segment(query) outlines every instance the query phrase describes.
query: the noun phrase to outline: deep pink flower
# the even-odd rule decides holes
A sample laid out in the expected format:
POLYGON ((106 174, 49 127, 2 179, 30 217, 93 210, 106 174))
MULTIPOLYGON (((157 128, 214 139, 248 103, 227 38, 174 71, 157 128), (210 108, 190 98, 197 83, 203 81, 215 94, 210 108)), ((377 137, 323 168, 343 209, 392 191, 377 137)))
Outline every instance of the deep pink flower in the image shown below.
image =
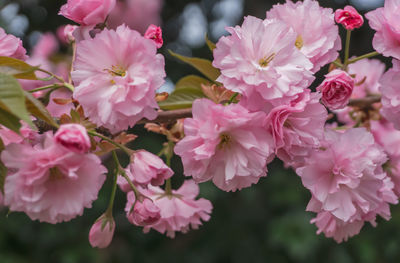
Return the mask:
POLYGON ((104 126, 114 132, 124 130, 133 125, 142 118, 152 119, 156 118, 158 105, 155 99, 156 90, 163 84, 165 75, 164 66, 164 58, 161 54, 157 54, 157 49, 152 40, 146 39, 137 32, 125 26, 119 26, 116 31, 107 29, 96 35, 94 39, 86 40, 77 43, 77 55, 72 74, 72 78, 76 86, 73 97, 80 102, 90 120, 100 126, 104 126))
POLYGON ((163 44, 162 32, 161 28, 153 24, 149 26, 144 35, 145 38, 153 40, 156 44, 157 48, 161 48, 163 44))
POLYGON ((338 24, 342 24, 347 30, 352 30, 356 28, 360 28, 363 25, 364 21, 363 17, 357 11, 354 7, 350 6, 345 6, 344 9, 337 9, 335 12, 335 20, 338 24))
POLYGON ((23 60, 27 59, 26 51, 20 39, 10 34, 6 34, 6 33, 3 28, 0 27, 0 56, 4 56, 11 57, 18 59, 23 60))
POLYGON ((384 7, 377 9, 366 14, 365 16, 369 21, 370 27, 377 31, 373 39, 373 45, 374 49, 385 56, 390 56, 400 60, 400 23, 397 21, 400 21, 400 0, 385 0, 384 3, 384 7))
POLYGON ((65 124, 61 125, 57 132, 55 134, 55 141, 70 150, 77 153, 85 153, 89 151, 91 144, 89 136, 87 132, 86 128, 79 124, 72 123, 70 124, 65 124))
POLYGON ((268 111, 267 126, 274 139, 276 152, 278 157, 285 162, 285 165, 295 167, 303 164, 304 158, 308 156, 311 149, 316 148, 320 146, 320 141, 323 137, 324 131, 324 127, 327 117, 327 112, 324 106, 319 103, 320 94, 310 92, 310 90, 305 90, 289 103, 276 103, 275 107, 268 111))
POLYGON ((59 14, 79 24, 84 26, 91 25, 95 25, 104 22, 107 16, 115 6, 117 0, 69 0, 66 4, 61 7, 59 14))
POLYGON ((210 201, 202 198, 196 200, 196 198, 199 193, 199 186, 192 180, 186 180, 178 190, 172 190, 172 194, 166 194, 163 190, 158 187, 149 186, 149 190, 143 190, 143 194, 153 199, 154 204, 160 209, 161 217, 159 221, 152 225, 148 225, 144 227, 144 232, 147 233, 151 228, 161 233, 166 233, 168 237, 174 238, 177 231, 185 233, 189 231, 190 227, 196 229, 202 224, 201 220, 206 221, 210 220, 210 214, 212 210, 212 205, 210 201))
POLYGON ((231 104, 227 106, 220 105, 206 99, 199 99, 193 102, 193 118, 185 119, 184 124, 185 137, 175 146, 175 153, 181 156, 186 176, 192 176, 196 182, 204 182, 212 179, 216 186, 225 191, 236 191, 255 183, 267 173, 267 163, 273 159, 273 143, 271 135, 266 132, 263 125, 265 115, 263 112, 251 113, 239 104, 231 104))
POLYGON ((338 52, 341 48, 341 41, 337 25, 335 24, 333 10, 329 8, 324 8, 319 5, 318 1, 307 0, 294 2, 287 0, 285 4, 280 4, 274 5, 272 9, 267 12, 267 19, 278 19, 283 21, 291 27, 292 27, 297 34, 295 45, 313 64, 312 72, 317 72, 323 66, 335 60, 338 56, 338 52))
POLYGON ((91 228, 89 234, 89 241, 92 247, 105 248, 109 246, 112 240, 114 234, 115 228, 115 222, 113 218, 106 215, 102 215, 99 219, 98 218, 91 228))
MULTIPOLYGON (((164 163, 162 159, 155 155, 151 153, 144 150, 141 150, 134 153, 131 157, 131 161, 127 168, 125 169, 126 173, 133 183, 140 186, 145 187, 150 184, 154 186, 159 186, 163 184, 165 180, 173 176, 173 171, 164 163)), ((120 177, 118 179, 118 183, 122 190, 126 192, 131 191, 131 187, 124 178, 120 177)))
POLYGON ((318 88, 316 89, 322 93, 322 101, 326 107, 332 110, 340 109, 345 107, 348 103, 352 94, 354 87, 354 80, 349 74, 344 71, 340 70, 332 70, 329 74, 325 75, 325 78, 318 88))
MULTIPOLYGON (((324 145, 319 149, 312 152, 306 162, 305 166, 295 170, 301 177, 304 186, 310 190, 313 196, 307 209, 320 214, 329 213, 340 227, 358 221, 369 221, 374 223, 377 213, 386 218, 390 217, 389 203, 397 204, 397 198, 393 191, 394 185, 381 166, 387 161, 387 157, 379 146, 375 144, 373 136, 363 128, 355 128, 342 132, 338 132, 330 130, 326 130, 324 145)), ((318 227, 328 236, 335 236, 328 233, 337 231, 332 227, 327 229, 323 224, 318 227)), ((338 242, 356 232, 357 228, 351 227, 349 234, 342 237, 337 237, 338 242)), ((316 222, 320 220, 317 215, 316 222)))
POLYGON ((221 74, 217 80, 224 84, 225 88, 244 95, 249 96, 253 93, 266 100, 293 96, 300 93, 311 84, 314 79, 311 70, 312 64, 294 45, 297 35, 290 27, 283 22, 278 20, 262 20, 248 15, 241 26, 232 27, 226 28, 231 35, 222 37, 218 42, 214 51, 214 58, 213 65, 217 68, 221 70, 221 74))
POLYGON ((132 191, 127 194, 127 203, 125 209, 127 216, 128 220, 133 224, 139 226, 145 226, 152 225, 156 223, 160 220, 161 216, 160 212, 160 208, 154 204, 153 200, 146 198, 141 201, 135 199, 135 195, 132 191), (131 209, 134 205, 133 210, 131 209))
POLYGON ((396 129, 400 129, 400 94, 399 90, 400 76, 400 61, 393 59, 393 67, 386 72, 382 77, 380 81, 381 86, 380 89, 382 95, 381 104, 382 102, 381 114, 389 121, 393 123, 396 129))
POLYGON ((68 221, 77 216, 82 215, 84 208, 90 208, 93 201, 97 199, 98 193, 105 180, 105 174, 107 169, 101 165, 100 159, 95 154, 77 154, 58 144, 50 133, 44 135, 44 141, 34 146, 26 144, 9 144, 1 154, 1 160, 10 171, 6 178, 4 187, 5 191, 4 201, 11 211, 19 211, 24 212, 33 220, 40 220, 41 222, 56 223, 64 221, 68 221))

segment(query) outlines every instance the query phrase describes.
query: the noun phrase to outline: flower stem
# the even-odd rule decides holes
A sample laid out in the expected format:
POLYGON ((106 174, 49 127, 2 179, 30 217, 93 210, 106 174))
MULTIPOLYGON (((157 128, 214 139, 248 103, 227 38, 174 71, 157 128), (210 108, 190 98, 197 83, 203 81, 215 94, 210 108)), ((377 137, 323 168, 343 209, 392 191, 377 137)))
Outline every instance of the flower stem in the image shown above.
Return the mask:
POLYGON ((132 150, 131 150, 125 146, 121 144, 115 142, 111 139, 101 134, 94 131, 88 131, 88 134, 95 136, 107 141, 115 146, 119 148, 123 151, 129 156, 131 156, 132 152, 132 150))
POLYGON ((240 94, 238 93, 234 93, 236 94, 233 94, 228 103, 228 105, 232 103, 233 103, 234 99, 240 94))
POLYGON ((141 195, 140 193, 137 189, 133 183, 127 175, 125 171, 121 165, 117 156, 116 152, 114 151, 112 151, 113 158, 115 163, 116 163, 117 175, 121 174, 121 176, 123 176, 130 186, 133 191, 135 195, 137 201, 139 199, 141 195))
POLYGON ((375 51, 373 52, 371 52, 355 58, 349 60, 348 63, 349 64, 351 64, 363 59, 368 58, 369 58, 379 55, 379 53, 375 51))
MULTIPOLYGON (((106 211, 106 213, 110 213, 108 214, 112 215, 113 206, 115 198, 116 191, 117 187, 117 182, 118 172, 119 168, 117 166, 116 171, 115 175, 114 173, 113 181, 113 185, 112 190, 108 207, 106 211)), ((117 157, 114 150, 113 153, 113 155, 114 159, 114 161, 117 157)))
POLYGON ((351 30, 347 30, 346 36, 345 53, 344 66, 344 70, 347 70, 347 66, 349 61, 348 62, 349 58, 350 43, 351 37, 351 30))
POLYGON ((53 85, 49 85, 45 86, 30 90, 29 92, 32 93, 39 91, 50 89, 57 89, 65 86, 61 84, 51 84, 53 85))

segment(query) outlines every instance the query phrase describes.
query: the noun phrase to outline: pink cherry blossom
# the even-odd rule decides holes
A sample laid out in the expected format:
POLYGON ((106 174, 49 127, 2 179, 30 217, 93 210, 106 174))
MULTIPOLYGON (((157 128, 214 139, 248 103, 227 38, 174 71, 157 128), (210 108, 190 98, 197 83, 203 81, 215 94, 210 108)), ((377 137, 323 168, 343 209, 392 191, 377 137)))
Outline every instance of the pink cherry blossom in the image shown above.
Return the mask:
POLYGON ((92 247, 103 248, 105 248, 109 246, 112 240, 114 234, 115 228, 115 223, 114 219, 107 216, 108 215, 103 215, 97 220, 96 221, 91 228, 89 234, 89 241, 92 247))
POLYGON ((314 220, 319 228, 319 232, 324 232, 328 236, 333 236, 339 241, 359 232, 359 224, 353 225, 346 228, 347 224, 362 221, 368 221, 374 224, 377 213, 386 219, 390 217, 389 203, 397 204, 397 198, 393 191, 394 185, 381 166, 387 161, 387 157, 379 146, 375 144, 373 136, 363 128, 355 128, 342 132, 338 132, 331 130, 327 130, 323 147, 311 153, 304 167, 300 167, 296 171, 301 177, 304 186, 310 190, 313 196, 306 210, 316 212, 320 215, 314 220), (335 231, 341 232, 341 228, 347 235, 339 234, 335 237, 335 231), (332 224, 330 217, 335 221, 337 229, 332 224), (325 212, 330 214, 326 219, 325 212), (319 222, 321 219, 325 223, 319 222))
POLYGON ((79 124, 72 123, 70 124, 65 124, 61 125, 57 132, 56 132, 54 137, 56 142, 67 148, 69 150, 78 153, 84 153, 88 152, 91 146, 90 139, 85 127, 79 124))
MULTIPOLYGON (((136 185, 140 186, 145 187, 149 184, 155 186, 159 186, 163 184, 165 180, 173 176, 173 171, 164 163, 162 159, 155 155, 151 153, 144 150, 141 150, 134 153, 131 157, 131 162, 125 170, 126 174, 132 181, 136 185)), ((120 177, 118 179, 118 183, 122 190, 126 192, 131 191, 131 187, 124 178, 120 177)))
POLYGON ((80 102, 90 120, 100 126, 104 126, 114 133, 128 128, 143 118, 152 119, 156 118, 158 106, 155 99, 156 90, 163 84, 165 75, 164 66, 164 57, 158 53, 153 41, 142 37, 139 33, 124 26, 119 26, 116 31, 107 29, 96 35, 94 39, 86 40, 77 43, 77 54, 72 75, 75 86, 73 97, 80 102))
POLYGON ((312 148, 316 148, 320 146, 320 141, 323 137, 324 131, 324 127, 327 117, 327 112, 324 106, 319 103, 321 95, 316 93, 311 93, 310 90, 307 90, 300 94, 288 104, 277 104, 273 109, 268 112, 267 123, 269 131, 273 136, 276 152, 278 157, 285 162, 285 165, 295 167, 300 165, 304 162, 304 158, 308 156, 309 152, 312 148))
POLYGON ((250 16, 246 16, 242 26, 230 27, 226 30, 232 35, 221 38, 216 45, 214 52, 214 58, 213 65, 217 68, 221 70, 221 74, 217 80, 222 83, 228 89, 247 96, 254 93, 266 100, 292 96, 300 93, 311 84, 314 79, 311 72, 312 64, 294 45, 297 35, 291 28, 282 21, 274 20, 263 20, 250 16))
POLYGON ((381 86, 380 90, 382 95, 381 104, 382 102, 381 114, 389 121, 393 123, 396 129, 400 129, 400 95, 399 91, 400 75, 400 61, 393 59, 393 67, 386 72, 382 77, 380 81, 381 86))
POLYGON ((160 208, 154 204, 153 200, 146 198, 142 201, 136 201, 134 192, 130 192, 126 195, 128 200, 125 209, 127 216, 128 220, 133 224, 139 226, 145 226, 152 225, 156 223, 160 220, 161 216, 160 212, 160 208), (131 209, 133 205, 133 210, 131 209))
POLYGON ((89 25, 95 25, 104 22, 107 16, 115 6, 117 0, 69 0, 66 4, 61 7, 59 14, 75 22, 84 26, 89 25))
POLYGON ((267 170, 266 164, 273 158, 273 143, 271 135, 266 132, 263 126, 265 115, 263 112, 251 113, 241 105, 236 104, 232 104, 225 106, 218 104, 206 99, 195 100, 192 108, 193 114, 193 118, 185 119, 184 124, 185 137, 175 146, 175 153, 181 156, 186 176, 192 176, 196 182, 204 182, 212 179, 216 186, 225 191, 236 191, 258 182, 259 178, 266 176, 267 170))
POLYGON ((4 56, 11 57, 18 59, 23 60, 27 59, 26 51, 20 39, 10 34, 6 34, 6 33, 3 28, 0 27, 0 56, 4 56))
POLYGON ((57 223, 70 220, 83 213, 84 208, 90 208, 93 201, 97 199, 98 193, 105 179, 106 168, 102 166, 99 158, 93 154, 77 154, 56 143, 51 133, 45 133, 43 142, 34 146, 26 144, 9 144, 1 154, 1 160, 10 171, 6 178, 4 187, 5 191, 4 202, 9 207, 11 211, 19 211, 24 212, 33 220, 38 220, 42 222, 57 223))
POLYGON ((118 1, 116 6, 111 13, 108 20, 108 25, 112 28, 116 28, 122 24, 125 24, 131 28, 136 30, 143 34, 144 34, 147 28, 152 24, 159 25, 162 23, 161 16, 161 12, 164 0, 126 0, 124 1, 118 1))
POLYGON ((149 186, 149 190, 144 190, 143 194, 153 199, 154 204, 160 209, 161 218, 158 222, 152 225, 148 225, 144 227, 144 232, 147 233, 151 228, 161 233, 166 233, 167 237, 175 238, 175 232, 180 232, 184 233, 188 232, 190 228, 197 229, 202 224, 201 220, 207 222, 210 218, 210 214, 212 210, 212 205, 210 201, 202 198, 196 200, 196 197, 199 193, 199 186, 192 180, 186 180, 178 190, 172 190, 172 194, 166 194, 163 190, 158 187, 149 186))
POLYGON ((12 143, 22 143, 25 141, 29 142, 31 141, 35 141, 36 137, 38 136, 36 131, 32 130, 30 126, 26 123, 22 121, 21 122, 22 124, 18 134, 15 132, 1 125, 0 126, 0 138, 5 146, 6 146, 12 143))
POLYGON ((342 24, 347 30, 352 30, 356 28, 360 28, 363 25, 364 21, 363 17, 357 11, 354 7, 350 6, 345 6, 344 9, 337 9, 335 12, 335 20, 338 24, 342 24))
POLYGON ((329 74, 325 75, 325 78, 318 88, 316 89, 322 93, 322 101, 327 108, 334 110, 344 108, 348 103, 352 94, 354 87, 354 80, 349 74, 344 71, 340 70, 332 70, 329 74))
POLYGON ((373 39, 373 45, 374 49, 385 56, 392 57, 400 60, 400 23, 397 21, 400 21, 400 0, 386 0, 383 7, 370 12, 365 15, 368 20, 370 25, 376 32, 373 39))
POLYGON ((156 44, 157 48, 161 48, 163 44, 162 32, 161 28, 153 24, 149 26, 144 35, 145 38, 153 40, 156 44))
POLYGON ((322 8, 317 1, 307 0, 294 3, 289 0, 287 0, 285 4, 276 4, 271 10, 267 12, 267 19, 278 19, 283 21, 294 29, 297 34, 295 45, 313 64, 312 72, 317 72, 323 66, 335 60, 338 56, 338 52, 341 48, 341 41, 337 25, 335 24, 333 10, 329 8, 322 8))

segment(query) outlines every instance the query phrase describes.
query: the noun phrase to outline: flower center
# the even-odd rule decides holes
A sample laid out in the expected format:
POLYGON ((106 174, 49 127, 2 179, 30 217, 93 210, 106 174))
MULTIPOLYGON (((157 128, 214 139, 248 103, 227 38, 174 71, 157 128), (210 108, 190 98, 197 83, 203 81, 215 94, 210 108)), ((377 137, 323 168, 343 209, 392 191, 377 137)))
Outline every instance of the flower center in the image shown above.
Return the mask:
POLYGON ((65 176, 60 170, 58 167, 53 167, 49 169, 50 173, 50 180, 53 181, 59 180, 64 178, 65 176))
POLYGON ((232 138, 229 134, 225 133, 221 133, 220 136, 220 141, 218 145, 219 150, 220 149, 223 149, 225 147, 230 143, 232 138))
POLYGON ((295 42, 295 46, 300 50, 303 46, 304 45, 302 36, 300 35, 298 35, 295 42))
POLYGON ((267 67, 271 61, 275 58, 276 54, 274 53, 273 52, 270 56, 266 57, 263 58, 259 60, 259 65, 262 67, 267 67))
POLYGON ((126 71, 123 67, 119 66, 112 65, 111 69, 103 69, 113 76, 125 77, 126 73, 126 71))

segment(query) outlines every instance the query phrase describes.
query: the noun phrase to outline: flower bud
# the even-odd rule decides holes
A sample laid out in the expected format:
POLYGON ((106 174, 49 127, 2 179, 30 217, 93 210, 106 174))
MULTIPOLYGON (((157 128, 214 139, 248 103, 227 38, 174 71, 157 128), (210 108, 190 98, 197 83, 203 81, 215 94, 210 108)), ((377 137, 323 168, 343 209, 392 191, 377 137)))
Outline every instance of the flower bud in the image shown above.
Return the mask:
POLYGON ((163 44, 162 33, 162 32, 161 28, 154 25, 150 25, 146 31, 144 36, 145 38, 153 40, 156 44, 157 48, 161 48, 163 44))
POLYGON ((57 132, 56 131, 55 138, 56 142, 62 145, 72 151, 78 153, 86 153, 90 149, 91 145, 90 139, 86 130, 82 125, 78 124, 65 124, 61 125, 57 132))
POLYGON ((92 247, 104 248, 108 247, 112 240, 115 228, 115 222, 113 218, 104 214, 94 223, 90 230, 89 235, 89 241, 92 247))
POLYGON ((116 0, 93 0, 89 1, 85 0, 69 0, 66 4, 61 7, 59 14, 81 25, 95 25, 104 22, 107 16, 116 5, 116 0))
POLYGON ((151 225, 159 221, 161 217, 160 208, 156 206, 152 200, 148 198, 144 198, 144 200, 131 201, 135 199, 133 191, 128 194, 128 202, 126 207, 127 217, 130 222, 135 225, 140 226, 144 226, 151 225), (132 211, 131 206, 134 202, 133 210, 132 211))
POLYGON ((344 71, 340 70, 334 70, 327 74, 325 79, 318 88, 316 89, 322 93, 322 101, 325 106, 332 110, 340 109, 345 107, 348 103, 352 94, 354 87, 354 80, 349 74, 344 71))
POLYGON ((363 24, 364 22, 363 18, 357 11, 354 7, 350 6, 347 6, 343 9, 339 9, 335 11, 335 20, 338 24, 342 24, 347 30, 352 30, 356 28, 360 28, 363 24))

